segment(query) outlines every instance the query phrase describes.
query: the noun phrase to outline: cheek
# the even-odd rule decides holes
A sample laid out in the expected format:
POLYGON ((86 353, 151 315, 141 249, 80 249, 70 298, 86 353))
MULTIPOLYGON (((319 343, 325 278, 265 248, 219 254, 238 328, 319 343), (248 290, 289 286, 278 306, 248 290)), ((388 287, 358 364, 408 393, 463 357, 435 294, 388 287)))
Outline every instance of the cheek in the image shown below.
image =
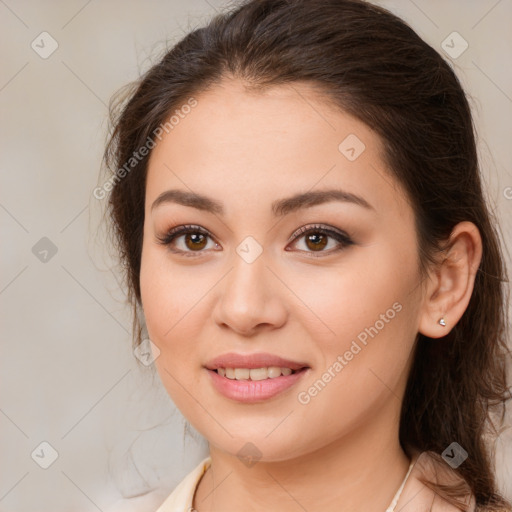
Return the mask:
POLYGON ((418 284, 414 254, 396 254, 392 245, 376 244, 370 248, 355 252, 344 260, 342 265, 329 271, 318 271, 314 279, 297 281, 297 295, 308 298, 304 301, 315 315, 308 313, 302 318, 312 318, 311 323, 305 326, 318 350, 317 368, 311 380, 302 387, 304 401, 315 402, 318 412, 329 404, 341 414, 346 415, 347 410, 353 411, 353 418, 363 415, 369 404, 387 397, 392 389, 398 388, 403 382, 417 327, 415 323, 419 296, 411 292, 418 284), (321 390, 316 399, 316 389, 308 390, 309 385, 321 390))
POLYGON ((197 303, 199 290, 180 282, 179 276, 173 275, 157 251, 143 251, 140 280, 141 290, 141 295, 149 338, 160 349, 160 355, 154 362, 162 383, 173 402, 187 418, 195 415, 193 408, 193 403, 185 390, 193 390, 196 373, 191 371, 191 364, 198 363, 197 346, 194 341, 198 336, 199 322, 195 322, 193 313, 198 311, 192 307, 197 303))
POLYGON ((402 309, 410 302, 409 293, 417 283, 414 265, 414 258, 400 257, 392 248, 381 243, 376 243, 369 247, 349 253, 338 265, 326 268, 312 266, 308 271, 296 272, 294 276, 287 276, 294 287, 294 291, 299 300, 296 312, 303 311, 300 315, 305 326, 323 346, 336 351, 341 350, 360 334, 360 338, 363 342, 368 329, 376 324, 379 331, 389 331, 389 325, 400 323, 398 309, 402 309), (318 333, 315 337, 313 329, 318 333))
POLYGON ((161 354, 159 360, 170 361, 187 355, 187 348, 194 345, 189 343, 180 347, 180 350, 174 350, 177 340, 187 335, 182 331, 193 328, 194 323, 187 323, 187 314, 192 308, 197 299, 198 290, 190 283, 183 280, 179 273, 173 272, 165 255, 165 251, 157 250, 153 248, 144 247, 142 253, 140 280, 141 296, 148 333, 151 340, 159 347, 161 354), (175 358, 168 357, 171 352, 175 358))
POLYGON ((142 252, 140 277, 141 297, 149 332, 162 341, 172 338, 173 333, 198 299, 200 281, 194 276, 193 280, 190 273, 179 269, 171 263, 171 259, 165 248, 157 247, 144 243, 142 252))
POLYGON ((216 272, 206 268, 201 270, 198 266, 185 266, 173 264, 167 254, 159 248, 143 247, 140 279, 141 295, 149 338, 160 349, 160 356, 156 359, 155 364, 161 379, 169 394, 177 406, 184 412, 191 408, 190 397, 184 389, 194 389, 204 359, 204 348, 199 341, 205 339, 204 331, 211 316, 211 296, 209 292, 219 278, 216 272))

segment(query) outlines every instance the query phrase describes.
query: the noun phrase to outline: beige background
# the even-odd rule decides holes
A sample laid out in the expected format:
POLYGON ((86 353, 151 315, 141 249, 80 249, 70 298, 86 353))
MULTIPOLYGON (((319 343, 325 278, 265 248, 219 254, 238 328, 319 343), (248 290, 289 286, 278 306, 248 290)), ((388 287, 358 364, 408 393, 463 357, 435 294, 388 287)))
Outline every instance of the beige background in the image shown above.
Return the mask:
MULTIPOLYGON (((2 338, 0 414, 1 446, 0 511, 93 511, 110 509, 117 500, 161 488, 164 495, 206 454, 206 443, 197 435, 183 437, 184 421, 151 373, 137 368, 130 346, 130 321, 122 294, 109 268, 110 262, 94 232, 101 204, 91 194, 97 182, 106 129, 107 106, 112 93, 155 61, 166 39, 172 44, 221 8, 222 2, 211 0, 154 0, 143 2, 112 0, 68 1, 0 0, 0 32, 2 63, 0 70, 1 154, 0 223, 2 231, 0 290, 2 338), (45 30, 58 44, 57 50, 44 60, 30 45, 45 30), (48 442, 59 456, 47 470, 38 465, 51 461, 52 449, 40 443, 48 442)), ((510 121, 512 114, 511 34, 512 0, 385 0, 378 2, 406 19, 430 44, 443 53, 442 42, 455 30, 470 44, 458 58, 449 57, 472 99, 487 190, 493 209, 501 219, 506 245, 510 247, 512 196, 512 151, 510 121)), ((498 449, 498 469, 502 490, 512 497, 512 434, 505 431, 498 449)), ((162 498, 155 492, 122 503, 122 510, 150 510, 162 498)), ((42 52, 52 48, 47 38, 42 52)))

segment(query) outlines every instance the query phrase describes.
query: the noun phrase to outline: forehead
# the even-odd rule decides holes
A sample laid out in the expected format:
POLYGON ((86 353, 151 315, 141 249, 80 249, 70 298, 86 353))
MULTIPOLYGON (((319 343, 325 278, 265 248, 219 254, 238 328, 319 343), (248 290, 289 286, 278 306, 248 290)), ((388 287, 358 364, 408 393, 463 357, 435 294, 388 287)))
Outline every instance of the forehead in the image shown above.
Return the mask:
POLYGON ((400 207, 399 188, 385 168, 381 141, 377 134, 359 120, 333 107, 317 89, 309 84, 297 83, 277 86, 261 91, 248 91, 242 82, 235 80, 227 80, 194 97, 197 102, 162 139, 153 150, 149 161, 145 201, 150 204, 165 188, 182 188, 224 199, 245 209, 258 206, 250 201, 257 196, 259 204, 296 192, 304 192, 313 188, 330 188, 336 186, 366 197, 376 208, 400 207))

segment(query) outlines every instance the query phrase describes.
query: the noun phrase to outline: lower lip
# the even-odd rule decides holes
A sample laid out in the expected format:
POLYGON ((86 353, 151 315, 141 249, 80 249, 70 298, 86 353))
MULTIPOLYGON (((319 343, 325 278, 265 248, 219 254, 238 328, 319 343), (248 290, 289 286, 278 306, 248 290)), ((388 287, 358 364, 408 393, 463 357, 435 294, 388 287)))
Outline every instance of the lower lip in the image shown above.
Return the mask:
POLYGON ((271 398, 281 393, 295 385, 307 372, 308 367, 287 376, 282 375, 279 377, 256 381, 248 380, 236 380, 221 376, 214 370, 207 370, 211 377, 213 385, 217 391, 226 397, 239 402, 248 403, 260 402, 271 398))

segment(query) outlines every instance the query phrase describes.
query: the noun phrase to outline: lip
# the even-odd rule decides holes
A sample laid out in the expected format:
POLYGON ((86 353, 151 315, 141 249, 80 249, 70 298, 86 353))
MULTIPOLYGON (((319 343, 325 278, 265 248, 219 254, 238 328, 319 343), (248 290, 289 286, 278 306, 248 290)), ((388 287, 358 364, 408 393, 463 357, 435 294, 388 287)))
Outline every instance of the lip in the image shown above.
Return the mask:
POLYGON ((262 402, 271 398, 291 388, 309 372, 310 368, 302 368, 301 370, 286 376, 282 375, 278 377, 258 381, 229 379, 220 375, 214 370, 210 369, 206 369, 210 377, 214 388, 225 397, 238 402, 245 403, 251 403, 262 402))
POLYGON ((273 354, 265 353, 244 354, 230 353, 226 353, 206 362, 205 367, 210 370, 215 370, 219 368, 243 368, 252 369, 268 367, 272 366, 289 368, 293 370, 298 370, 309 367, 306 363, 289 360, 273 354))
POLYGON ((205 367, 210 376, 213 387, 223 396, 232 400, 243 403, 253 403, 265 401, 289 389, 306 375, 311 368, 305 363, 286 359, 276 355, 265 353, 244 354, 226 353, 215 358, 206 363, 205 367), (296 373, 258 381, 229 379, 218 374, 215 369, 222 368, 244 368, 248 369, 263 368, 272 366, 290 368, 296 373))

